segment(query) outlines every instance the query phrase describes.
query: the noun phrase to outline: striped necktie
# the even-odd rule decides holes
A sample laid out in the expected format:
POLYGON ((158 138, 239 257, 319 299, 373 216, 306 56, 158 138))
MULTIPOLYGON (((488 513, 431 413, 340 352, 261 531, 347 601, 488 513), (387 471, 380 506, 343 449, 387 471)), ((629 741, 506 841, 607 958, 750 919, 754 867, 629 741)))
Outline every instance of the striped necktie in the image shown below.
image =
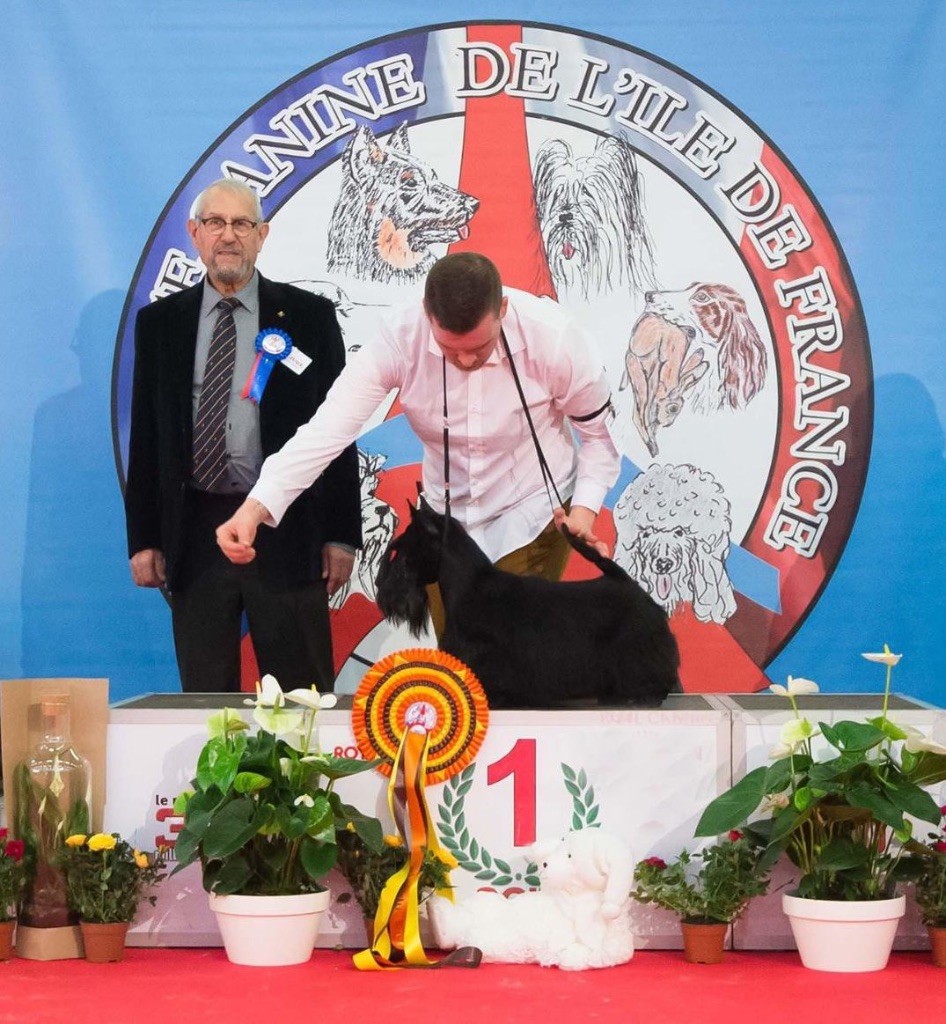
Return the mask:
POLYGON ((219 313, 210 342, 194 430, 192 477, 198 489, 211 490, 221 479, 227 471, 226 444, 227 414, 236 354, 236 327, 232 310, 241 304, 237 298, 225 298, 216 303, 219 313))

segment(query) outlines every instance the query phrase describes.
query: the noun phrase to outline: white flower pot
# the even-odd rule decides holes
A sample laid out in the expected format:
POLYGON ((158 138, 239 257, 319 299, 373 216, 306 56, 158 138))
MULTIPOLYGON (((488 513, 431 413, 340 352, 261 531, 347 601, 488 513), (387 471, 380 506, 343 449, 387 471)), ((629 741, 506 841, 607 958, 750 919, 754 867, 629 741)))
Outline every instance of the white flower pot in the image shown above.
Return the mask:
POLYGON ((834 972, 864 972, 880 970, 886 966, 900 919, 905 913, 905 896, 873 901, 842 901, 807 899, 784 893, 782 899, 783 910, 788 916, 802 962, 809 969, 834 972))
POLYGON ((307 962, 311 957, 322 915, 329 905, 330 892, 282 896, 222 895, 209 894, 210 907, 214 911, 229 961, 238 964, 252 966, 285 966, 307 962))

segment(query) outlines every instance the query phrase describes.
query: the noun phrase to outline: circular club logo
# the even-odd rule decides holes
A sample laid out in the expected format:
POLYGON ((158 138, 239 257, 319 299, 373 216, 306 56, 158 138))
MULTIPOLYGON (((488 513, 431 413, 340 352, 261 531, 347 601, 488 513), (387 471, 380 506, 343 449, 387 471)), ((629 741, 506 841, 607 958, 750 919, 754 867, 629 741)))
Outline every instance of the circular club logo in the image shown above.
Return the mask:
MULTIPOLYGON (((615 557, 668 612, 681 647, 683 687, 692 691, 749 691, 766 686, 765 667, 810 612, 839 558, 858 508, 867 468, 872 409, 869 349, 863 317, 847 262, 819 206, 787 161, 749 120, 685 71, 619 42, 549 25, 498 23, 431 27, 376 40, 308 69, 262 100, 208 149, 167 204, 140 259, 118 337, 113 401, 116 450, 122 474, 126 466, 135 314, 142 305, 199 282, 203 269, 190 250, 185 225, 190 205, 201 189, 222 175, 245 181, 258 191, 272 229, 258 264, 262 274, 331 296, 352 352, 369 339, 391 306, 421 292, 425 273, 439 255, 462 249, 484 252, 497 263, 507 285, 551 296, 572 309, 597 345, 613 387, 614 437, 623 455, 623 470, 602 511, 601 530, 615 544, 615 557)), ((349 586, 334 600, 334 629, 340 691, 354 691, 365 668, 392 650, 418 643, 387 627, 374 604, 376 569, 419 479, 420 447, 391 396, 358 438, 365 544, 349 586)), ((570 577, 593 572, 573 558, 570 577)))

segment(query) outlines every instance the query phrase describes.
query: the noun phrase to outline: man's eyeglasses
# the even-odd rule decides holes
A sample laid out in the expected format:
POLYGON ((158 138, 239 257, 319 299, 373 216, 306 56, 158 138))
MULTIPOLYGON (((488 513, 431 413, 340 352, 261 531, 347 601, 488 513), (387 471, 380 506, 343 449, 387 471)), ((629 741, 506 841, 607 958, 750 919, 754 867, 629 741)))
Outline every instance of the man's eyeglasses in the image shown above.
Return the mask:
POLYGON ((228 224, 232 229, 234 234, 240 238, 248 236, 258 225, 260 221, 253 221, 247 218, 237 218, 230 221, 220 217, 209 217, 205 218, 196 218, 206 231, 212 235, 221 235, 228 224))

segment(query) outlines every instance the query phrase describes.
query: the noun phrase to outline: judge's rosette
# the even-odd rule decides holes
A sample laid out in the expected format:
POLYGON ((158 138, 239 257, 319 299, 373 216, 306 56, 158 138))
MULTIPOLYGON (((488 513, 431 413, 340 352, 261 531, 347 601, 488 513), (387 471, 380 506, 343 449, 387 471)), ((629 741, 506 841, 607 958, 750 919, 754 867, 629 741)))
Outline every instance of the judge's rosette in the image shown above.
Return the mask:
MULTIPOLYGON (((383 760, 378 770, 390 776, 388 802, 392 817, 410 855, 406 864, 384 886, 375 920, 373 945, 353 957, 356 966, 367 971, 412 966, 477 966, 480 951, 458 950, 439 962, 428 958, 422 946, 419 927, 420 875, 426 851, 455 866, 451 854, 441 848, 425 797, 425 785, 444 782, 472 762, 482 744, 488 724, 488 705, 483 689, 472 670, 451 655, 435 649, 411 649, 394 653, 376 663, 366 674, 353 698, 352 725, 356 741, 364 758, 383 760)), ((452 889, 444 888, 437 893, 452 899, 452 889)))

